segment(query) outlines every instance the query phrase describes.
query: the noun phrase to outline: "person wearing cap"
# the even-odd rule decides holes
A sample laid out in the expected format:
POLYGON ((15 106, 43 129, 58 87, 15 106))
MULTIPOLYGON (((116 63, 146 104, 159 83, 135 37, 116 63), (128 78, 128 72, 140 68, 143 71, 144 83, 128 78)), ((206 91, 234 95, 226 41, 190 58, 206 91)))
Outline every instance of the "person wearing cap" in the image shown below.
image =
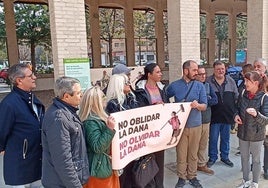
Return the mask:
MULTIPOLYGON (((134 70, 134 68, 128 68, 126 65, 122 64, 117 64, 112 70, 112 75, 119 74, 124 74, 128 76, 128 77, 130 81, 130 75, 132 70, 134 70)), ((106 95, 107 91, 108 83, 107 86, 102 90, 105 95, 106 95)), ((130 85, 131 89, 132 91, 133 89, 130 85)))
POLYGON ((122 64, 117 64, 112 70, 112 75, 117 74, 127 74, 125 75, 130 76, 130 72, 135 69, 133 68, 128 68, 126 65, 122 64))

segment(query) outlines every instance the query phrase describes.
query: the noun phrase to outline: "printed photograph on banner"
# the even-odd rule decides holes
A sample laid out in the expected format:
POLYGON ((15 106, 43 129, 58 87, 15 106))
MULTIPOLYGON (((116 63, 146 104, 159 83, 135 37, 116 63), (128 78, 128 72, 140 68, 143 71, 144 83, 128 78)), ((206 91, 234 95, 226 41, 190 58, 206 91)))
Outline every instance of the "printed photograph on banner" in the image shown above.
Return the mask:
POLYGON ((182 103, 171 103, 154 105, 150 106, 123 111, 111 114, 115 118, 116 124, 115 128, 116 132, 112 142, 112 163, 113 169, 121 169, 125 167, 128 163, 144 155, 176 146, 180 138, 185 126, 188 117, 191 109, 189 101, 182 103))

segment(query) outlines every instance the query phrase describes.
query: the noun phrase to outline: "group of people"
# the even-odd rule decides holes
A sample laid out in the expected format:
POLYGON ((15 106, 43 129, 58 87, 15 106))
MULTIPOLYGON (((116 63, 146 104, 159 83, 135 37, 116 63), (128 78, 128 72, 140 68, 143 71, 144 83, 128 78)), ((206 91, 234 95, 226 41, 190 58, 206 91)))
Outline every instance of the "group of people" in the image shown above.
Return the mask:
MULTIPOLYGON (((203 188, 197 177, 197 171, 201 171, 213 176, 214 172, 210 167, 214 165, 218 158, 218 140, 220 136, 220 157, 222 162, 230 167, 235 166, 229 158, 231 126, 235 121, 238 125, 238 134, 243 175, 243 180, 238 188, 246 187, 257 188, 261 169, 260 155, 262 144, 265 138, 264 174, 266 180, 268 176, 268 139, 265 135, 265 127, 268 122, 268 98, 265 93, 267 85, 266 68, 266 60, 258 59, 253 64, 253 68, 243 68, 244 81, 239 90, 233 79, 227 75, 224 63, 217 61, 213 63, 214 73, 207 78, 206 69, 192 60, 185 61, 182 67, 183 73, 182 77, 166 86, 161 82, 162 74, 160 67, 155 62, 145 66, 144 73, 137 81, 133 90, 130 82, 131 70, 122 64, 115 66, 104 93, 97 85, 82 91, 79 79, 62 76, 55 81, 55 97, 52 103, 46 111, 44 106, 32 92, 36 85, 36 77, 30 67, 24 64, 13 65, 9 70, 9 77, 14 89, 0 102, 0 110, 2 114, 0 121, 0 152, 4 154, 4 179, 6 184, 18 188, 24 188, 25 184, 33 188, 43 187, 98 188, 96 187, 123 188, 137 187, 133 178, 133 170, 136 160, 132 161, 122 170, 112 171, 111 166, 111 143, 115 133, 115 119, 109 114, 145 106, 168 103, 171 97, 176 102, 190 102, 191 110, 183 132, 179 133, 181 137, 176 147, 178 181, 174 188, 183 188, 187 180, 194 188, 203 188), (250 155, 252 155, 252 165, 253 181, 249 179, 250 167, 250 155)), ((159 170, 153 179, 144 188, 164 188, 164 150, 153 153, 159 170)))

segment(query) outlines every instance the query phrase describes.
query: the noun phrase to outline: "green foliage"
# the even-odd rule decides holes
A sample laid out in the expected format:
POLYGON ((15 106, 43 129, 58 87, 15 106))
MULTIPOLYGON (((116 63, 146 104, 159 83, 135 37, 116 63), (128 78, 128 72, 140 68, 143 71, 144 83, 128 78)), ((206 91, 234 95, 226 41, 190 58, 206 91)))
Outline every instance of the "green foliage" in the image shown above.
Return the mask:
POLYGON ((206 25, 207 27, 206 20, 206 16, 202 14, 200 16, 200 38, 206 38, 207 37, 206 34, 206 27, 207 29, 206 25))
POLYGON ((33 67, 34 71, 35 69, 35 47, 38 45, 42 45, 48 50, 52 49, 51 48, 51 43, 50 30, 49 17, 48 6, 44 5, 36 4, 15 4, 14 9, 15 7, 15 17, 17 29, 17 36, 19 44, 25 44, 29 46, 30 46, 31 52, 31 60, 33 67))
POLYGON ((223 41, 227 39, 228 37, 228 16, 222 15, 216 15, 215 18, 215 29, 216 37, 219 41, 223 41))
POLYGON ((247 47, 247 21, 244 19, 240 19, 242 18, 237 17, 237 27, 236 31, 237 37, 237 49, 243 49, 247 47))
POLYGON ((16 4, 15 7, 15 16, 17 27, 17 36, 20 41, 25 39, 30 41, 36 45, 39 44, 47 44, 49 47, 51 42, 50 37, 50 32, 49 17, 48 8, 46 5, 22 4, 16 4))
POLYGON ((108 43, 110 39, 115 38, 124 38, 124 17, 123 10, 121 9, 113 9, 101 8, 99 9, 100 21, 100 33, 101 39, 106 40, 108 43))
POLYGON ((154 27, 155 21, 155 16, 153 12, 141 11, 135 11, 133 12, 134 24, 134 34, 136 38, 155 38, 155 25, 154 27))
POLYGON ((0 3, 0 60, 6 60, 7 58, 6 39, 6 35, 5 24, 4 18, 3 3, 0 3))
POLYGON ((2 37, 6 36, 5 24, 4 15, 3 7, 3 3, 0 3, 0 37, 2 37))

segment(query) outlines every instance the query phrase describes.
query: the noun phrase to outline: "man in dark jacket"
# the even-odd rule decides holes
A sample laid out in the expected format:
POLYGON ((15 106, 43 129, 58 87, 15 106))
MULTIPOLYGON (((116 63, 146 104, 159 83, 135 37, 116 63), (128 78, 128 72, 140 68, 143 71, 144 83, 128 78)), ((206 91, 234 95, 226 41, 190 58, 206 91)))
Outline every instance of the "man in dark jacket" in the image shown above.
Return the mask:
POLYGON ((42 155, 41 136, 41 125, 45 109, 42 103, 33 95, 32 91, 36 86, 36 77, 32 71, 30 66, 26 64, 16 64, 11 67, 8 73, 11 84, 13 84, 13 90, 4 98, 0 104, 0 110, 1 114, 0 121, 0 152, 4 153, 4 179, 6 185, 19 186, 23 187, 27 184, 30 184, 30 187, 41 187, 41 159, 42 155))
POLYGON ((234 164, 230 161, 229 157, 230 145, 230 134, 231 126, 234 122, 233 117, 236 111, 236 103, 238 96, 238 92, 236 84, 234 80, 230 76, 225 74, 226 72, 224 63, 220 61, 216 61, 213 65, 214 70, 214 74, 209 77, 207 81, 210 83, 216 94, 218 98, 218 103, 211 107, 212 112, 210 129, 209 140, 209 160, 207 164, 209 168, 215 163, 218 158, 218 138, 220 134, 220 153, 221 161, 229 167, 233 167, 234 164))
POLYGON ((89 170, 87 154, 82 124, 77 114, 76 114, 82 95, 81 87, 79 82, 77 79, 69 77, 61 77, 56 80, 55 87, 55 92, 56 98, 54 98, 53 103, 48 109, 44 118, 42 136, 43 151, 42 182, 44 187, 63 188, 82 188, 82 185, 87 182, 89 175, 89 170))

